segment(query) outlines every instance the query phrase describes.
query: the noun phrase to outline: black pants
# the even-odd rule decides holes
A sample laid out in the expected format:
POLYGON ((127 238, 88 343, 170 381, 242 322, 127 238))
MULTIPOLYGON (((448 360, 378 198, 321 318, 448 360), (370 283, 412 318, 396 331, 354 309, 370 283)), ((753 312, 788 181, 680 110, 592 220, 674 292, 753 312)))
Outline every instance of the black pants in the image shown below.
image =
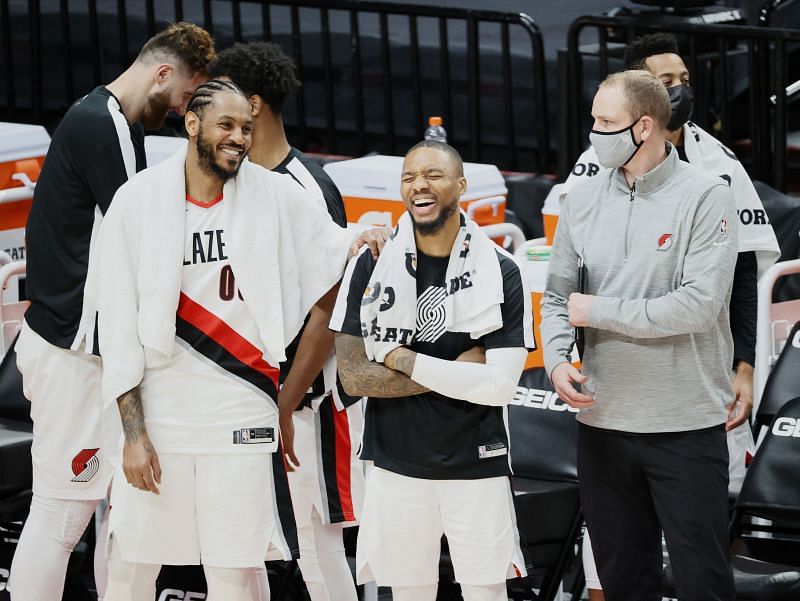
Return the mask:
POLYGON ((732 576, 728 560, 728 453, 724 426, 695 431, 661 434, 634 434, 590 427, 580 424, 578 444, 578 470, 581 498, 601 583, 607 601, 660 601, 662 563, 661 532, 663 528, 674 576, 679 601, 731 601, 735 598, 732 576))

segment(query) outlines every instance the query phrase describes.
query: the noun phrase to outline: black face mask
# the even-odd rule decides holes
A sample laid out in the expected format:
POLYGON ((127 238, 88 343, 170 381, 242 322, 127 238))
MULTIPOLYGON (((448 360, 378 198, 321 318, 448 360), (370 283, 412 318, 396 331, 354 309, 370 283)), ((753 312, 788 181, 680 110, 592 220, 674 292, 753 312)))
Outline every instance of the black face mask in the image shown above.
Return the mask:
POLYGON ((666 128, 671 131, 675 131, 681 128, 689 119, 691 115, 693 107, 693 92, 692 88, 684 84, 680 84, 667 89, 670 98, 671 116, 666 128))

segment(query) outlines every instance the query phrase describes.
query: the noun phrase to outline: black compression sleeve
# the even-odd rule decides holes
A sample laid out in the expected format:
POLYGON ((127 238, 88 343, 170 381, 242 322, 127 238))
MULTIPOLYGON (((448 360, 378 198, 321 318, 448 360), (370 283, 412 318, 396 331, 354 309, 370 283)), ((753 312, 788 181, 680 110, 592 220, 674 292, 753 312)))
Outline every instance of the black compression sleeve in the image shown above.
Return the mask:
POLYGON ((755 364, 755 353, 757 310, 757 261, 755 251, 739 253, 735 270, 730 303, 730 324, 734 345, 734 368, 739 361, 745 361, 751 365, 755 364))

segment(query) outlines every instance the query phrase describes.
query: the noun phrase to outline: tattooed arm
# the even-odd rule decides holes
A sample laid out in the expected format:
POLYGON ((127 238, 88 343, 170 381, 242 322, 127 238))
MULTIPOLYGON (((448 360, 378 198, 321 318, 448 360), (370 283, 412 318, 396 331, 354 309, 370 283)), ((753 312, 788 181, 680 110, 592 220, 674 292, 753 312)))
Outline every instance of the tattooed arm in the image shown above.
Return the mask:
MULTIPOLYGON (((366 355, 362 338, 344 333, 336 333, 335 344, 339 376, 346 392, 351 395, 358 396, 368 396, 384 398, 402 397, 425 393, 428 389, 416 383, 403 373, 379 363, 369 360, 366 355)), ((402 359, 405 364, 409 361, 408 354, 416 356, 413 352, 403 348, 406 352, 402 359)), ((410 363, 413 369, 413 356, 410 363)), ((396 353, 402 349, 397 349, 392 353, 396 353)))
POLYGON ((150 440, 145 427, 141 396, 138 385, 117 399, 125 440, 123 452, 123 468, 127 481, 136 488, 159 494, 158 485, 161 481, 161 471, 158 456, 150 440))

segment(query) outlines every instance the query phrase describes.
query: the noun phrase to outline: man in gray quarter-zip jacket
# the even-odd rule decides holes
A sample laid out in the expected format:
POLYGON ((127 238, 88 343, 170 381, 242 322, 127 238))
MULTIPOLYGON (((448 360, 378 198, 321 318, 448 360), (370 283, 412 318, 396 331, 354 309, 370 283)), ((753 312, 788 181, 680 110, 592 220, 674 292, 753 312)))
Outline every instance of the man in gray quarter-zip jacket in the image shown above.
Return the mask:
POLYGON ((733 584, 727 557, 727 450, 724 426, 733 392, 729 376, 732 354, 728 304, 737 252, 736 208, 727 186, 720 179, 680 161, 674 148, 664 138, 670 114, 669 96, 658 79, 645 71, 629 71, 611 75, 599 88, 593 104, 594 128, 590 137, 602 165, 613 168, 570 190, 562 208, 542 306, 542 333, 546 368, 561 399, 580 410, 578 456, 581 497, 607 601, 660 601, 661 528, 665 534, 680 600, 733 600, 733 584), (586 328, 582 374, 567 361, 575 327, 586 328), (587 267, 585 294, 577 293, 579 258, 587 267))

